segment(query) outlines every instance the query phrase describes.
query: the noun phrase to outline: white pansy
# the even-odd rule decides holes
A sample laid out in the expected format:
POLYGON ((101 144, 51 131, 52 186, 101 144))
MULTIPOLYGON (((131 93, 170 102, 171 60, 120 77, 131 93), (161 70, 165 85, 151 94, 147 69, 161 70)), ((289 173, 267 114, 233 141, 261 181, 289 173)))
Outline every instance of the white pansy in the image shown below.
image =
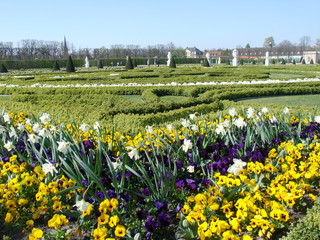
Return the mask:
POLYGON ((40 139, 37 135, 33 134, 28 134, 28 141, 34 144, 39 142, 39 138, 40 139))
POLYGON ((320 123, 320 116, 315 116, 314 119, 315 122, 320 123))
POLYGON ((89 130, 89 125, 85 123, 84 123, 80 125, 79 129, 84 132, 88 132, 89 130))
POLYGON ((139 154, 136 148, 131 147, 127 147, 127 149, 132 150, 128 152, 128 155, 130 159, 134 159, 136 160, 140 158, 139 154))
POLYGON ((185 139, 183 144, 182 147, 182 148, 184 152, 188 152, 189 149, 192 149, 193 145, 191 141, 192 140, 186 139, 185 139))
POLYGON ((49 130, 45 129, 47 128, 42 128, 39 132, 39 136, 44 137, 42 138, 46 138, 50 135, 49 132, 50 134, 49 130))
POLYGON ((188 166, 187 169, 188 172, 190 173, 194 173, 194 166, 188 166))
POLYGON ((236 176, 238 176, 240 171, 243 170, 243 167, 246 166, 247 163, 242 161, 241 159, 233 159, 234 164, 227 169, 228 173, 230 173, 236 176))
POLYGON ((263 114, 267 114, 269 112, 267 108, 268 107, 263 107, 261 110, 261 111, 263 114))
POLYGON ((247 110, 247 117, 250 118, 254 118, 255 110, 250 106, 247 110))
POLYGON ((4 113, 3 118, 5 122, 10 122, 10 121, 12 117, 11 118, 10 114, 6 113, 4 113))
POLYGON ((285 115, 286 114, 289 114, 289 110, 288 107, 285 107, 283 111, 285 115))
POLYGON ((33 126, 33 130, 36 134, 37 133, 40 131, 40 127, 39 123, 35 123, 33 126))
POLYGON ((43 113, 41 117, 38 118, 42 121, 41 122, 45 124, 46 123, 50 122, 51 120, 50 115, 46 113, 43 113))
POLYGON ((69 149, 69 145, 71 145, 71 144, 70 142, 58 141, 57 140, 58 146, 58 151, 59 151, 65 154, 67 153, 69 149))
POLYGON ((46 161, 48 162, 42 165, 42 169, 45 174, 51 173, 52 177, 54 173, 52 172, 58 173, 58 172, 54 165, 52 164, 48 161, 46 161))
POLYGON ((77 207, 77 210, 83 212, 87 211, 90 204, 90 206, 92 205, 84 200, 80 200, 82 201, 76 201, 76 204, 73 206, 77 207))
POLYGON ((191 125, 190 121, 186 119, 182 119, 181 122, 182 125, 184 125, 182 126, 186 128, 190 126, 191 125))
POLYGON ((226 132, 224 128, 223 123, 219 123, 221 124, 218 124, 215 130, 215 133, 218 134, 226 135, 226 132))
POLYGON ((14 147, 11 141, 9 141, 3 146, 9 151, 11 151, 14 147))
POLYGON ((173 126, 169 124, 170 125, 168 125, 165 127, 169 130, 167 131, 172 131, 173 127, 173 126))
POLYGON ((247 124, 246 123, 240 115, 239 118, 237 118, 234 122, 234 126, 235 124, 238 128, 242 128, 246 126, 247 124))
POLYGON ((198 126, 194 124, 192 125, 191 126, 191 130, 194 131, 194 132, 199 130, 198 126))
POLYGON ((235 109, 236 108, 233 108, 229 109, 228 113, 229 113, 231 117, 233 117, 237 115, 237 113, 235 109))

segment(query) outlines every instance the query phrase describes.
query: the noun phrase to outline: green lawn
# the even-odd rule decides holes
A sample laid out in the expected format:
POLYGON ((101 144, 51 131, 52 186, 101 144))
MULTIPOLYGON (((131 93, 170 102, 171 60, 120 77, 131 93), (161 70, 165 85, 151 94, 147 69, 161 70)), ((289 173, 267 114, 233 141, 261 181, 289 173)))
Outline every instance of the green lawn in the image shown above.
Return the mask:
POLYGON ((289 95, 291 96, 286 96, 268 97, 264 97, 245 99, 240 99, 236 102, 241 102, 245 104, 255 103, 260 104, 275 104, 293 106, 299 106, 316 107, 314 106, 320 107, 320 95, 289 95))

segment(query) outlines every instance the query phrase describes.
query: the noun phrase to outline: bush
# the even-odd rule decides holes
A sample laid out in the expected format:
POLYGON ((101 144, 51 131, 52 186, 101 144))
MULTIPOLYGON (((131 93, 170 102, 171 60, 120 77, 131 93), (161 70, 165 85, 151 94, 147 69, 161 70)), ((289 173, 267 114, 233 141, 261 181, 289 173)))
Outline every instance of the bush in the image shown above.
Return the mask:
POLYGON ((75 69, 71 56, 69 56, 67 61, 66 72, 75 72, 75 69))
POLYGON ((100 60, 98 60, 98 69, 103 69, 103 62, 100 58, 100 60))
POLYGON ((8 71, 5 65, 3 64, 1 64, 0 69, 0 73, 7 73, 8 71))
POLYGON ((176 65, 174 57, 171 57, 170 61, 169 68, 176 68, 176 65))
POLYGON ((134 69, 134 68, 130 55, 127 59, 126 64, 126 69, 134 69))
POLYGON ((299 223, 288 233, 286 237, 281 238, 281 240, 288 240, 292 239, 299 240, 313 240, 320 239, 320 203, 319 199, 318 199, 312 208, 307 210, 307 215, 303 218, 305 219, 300 219, 299 223))
POLYGON ((57 71, 60 70, 60 67, 57 61, 55 61, 53 67, 53 71, 57 71))

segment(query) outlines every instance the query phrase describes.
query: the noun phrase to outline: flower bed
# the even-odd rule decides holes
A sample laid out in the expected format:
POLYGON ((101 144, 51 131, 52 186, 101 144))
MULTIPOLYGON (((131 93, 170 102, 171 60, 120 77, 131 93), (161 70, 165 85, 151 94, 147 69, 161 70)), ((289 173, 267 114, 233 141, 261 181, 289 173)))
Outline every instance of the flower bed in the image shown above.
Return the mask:
POLYGON ((320 144, 318 138, 320 131, 320 116, 304 118, 290 114, 287 108, 280 114, 272 114, 265 107, 258 112, 250 107, 240 115, 234 109, 230 109, 227 115, 211 121, 207 121, 197 114, 190 114, 189 118, 181 120, 182 128, 171 125, 158 129, 148 126, 144 133, 123 136, 119 132, 107 131, 96 122, 93 127, 86 124, 75 124, 53 123, 48 114, 43 114, 38 118, 27 116, 23 114, 3 113, 0 119, 1 123, 0 166, 0 215, 8 230, 17 227, 24 233, 29 233, 29 239, 63 239, 67 237, 85 239, 129 238, 140 239, 244 239, 270 238, 280 232, 285 232, 294 220, 292 213, 302 211, 308 206, 312 206, 317 197, 319 184, 320 144), (45 231, 43 227, 43 222, 48 223, 45 231))

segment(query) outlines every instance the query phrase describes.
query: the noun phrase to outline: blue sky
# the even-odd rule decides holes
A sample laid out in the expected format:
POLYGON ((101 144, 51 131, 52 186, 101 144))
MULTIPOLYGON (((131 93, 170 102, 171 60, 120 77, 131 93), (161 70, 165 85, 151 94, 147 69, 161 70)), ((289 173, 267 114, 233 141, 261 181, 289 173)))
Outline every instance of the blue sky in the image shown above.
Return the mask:
POLYGON ((284 40, 288 40, 294 43, 299 43, 301 37, 309 36, 313 42, 320 37, 319 16, 320 0, 271 0, 267 1, 255 0, 200 0, 196 1, 186 0, 110 0, 57 0, 53 1, 43 0, 0 0, 2 22, 1 27, 0 41, 16 43, 23 39, 32 39, 50 41, 62 41, 65 34, 68 42, 73 43, 76 48, 96 48, 104 46, 108 48, 112 45, 117 44, 127 45, 131 44, 143 46, 172 43, 183 48, 196 46, 200 49, 228 48, 243 47, 248 43, 253 47, 262 47, 265 38, 272 36, 277 44, 284 40))

